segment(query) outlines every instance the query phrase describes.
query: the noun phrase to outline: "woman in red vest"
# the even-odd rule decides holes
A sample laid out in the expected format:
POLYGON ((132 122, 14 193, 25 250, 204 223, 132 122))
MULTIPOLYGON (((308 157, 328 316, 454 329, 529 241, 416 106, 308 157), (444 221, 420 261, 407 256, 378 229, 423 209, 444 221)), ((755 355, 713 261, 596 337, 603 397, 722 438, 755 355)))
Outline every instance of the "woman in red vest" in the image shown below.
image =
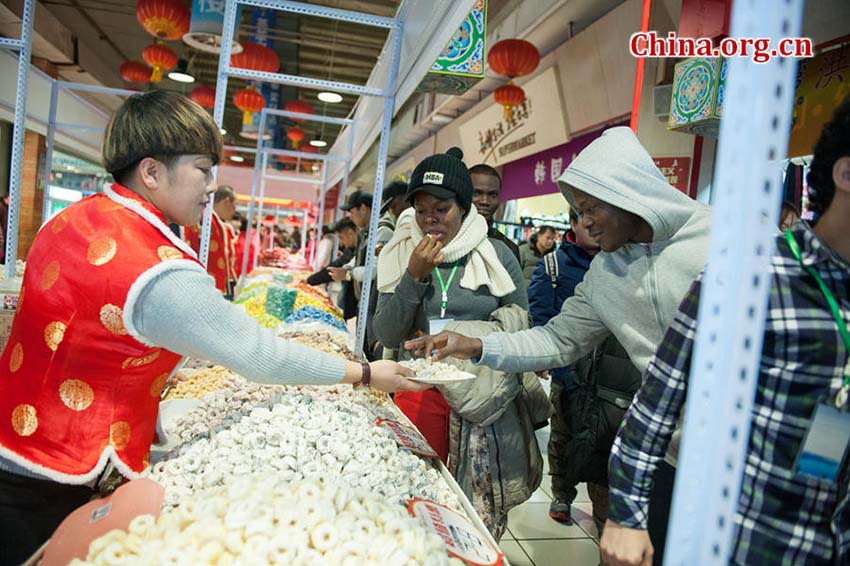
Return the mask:
POLYGON ((404 378, 410 372, 393 362, 353 363, 278 338, 273 331, 261 328, 241 308, 226 302, 190 247, 169 229, 168 224, 197 225, 214 189, 211 168, 219 162, 223 144, 219 129, 202 107, 180 95, 163 90, 131 96, 118 110, 107 127, 103 145, 103 163, 116 181, 105 193, 89 197, 64 210, 41 229, 32 246, 9 342, 0 358, 0 564, 21 562, 45 541, 65 516, 91 498, 109 462, 127 478, 136 478, 147 467, 161 390, 181 356, 193 356, 214 361, 260 383, 290 384, 369 383, 385 392, 423 387, 404 378))

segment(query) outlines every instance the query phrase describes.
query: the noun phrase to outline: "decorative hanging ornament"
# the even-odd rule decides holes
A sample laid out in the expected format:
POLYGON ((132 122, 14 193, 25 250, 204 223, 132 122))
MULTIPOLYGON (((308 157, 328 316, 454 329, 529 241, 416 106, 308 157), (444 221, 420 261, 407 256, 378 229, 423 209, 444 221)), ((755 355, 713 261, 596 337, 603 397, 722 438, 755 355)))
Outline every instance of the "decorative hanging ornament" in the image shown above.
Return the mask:
POLYGON ((151 69, 143 63, 138 61, 127 61, 120 66, 120 76, 125 81, 134 83, 145 84, 150 82, 151 74, 151 69))
POLYGON ((486 57, 490 68, 498 74, 512 78, 528 75, 536 69, 540 60, 539 52, 535 46, 528 41, 517 39, 507 39, 498 42, 492 46, 486 57))
POLYGON ((176 40, 181 38, 189 31, 191 16, 191 10, 180 0, 137 0, 136 15, 139 22, 146 31, 158 39, 167 40, 176 40))
POLYGON ((305 136, 304 131, 300 127, 296 126, 287 130, 287 138, 292 142, 294 149, 298 150, 301 142, 305 136))
POLYGON ((277 73, 280 67, 280 61, 278 56, 274 50, 259 44, 251 42, 242 42, 242 52, 231 55, 231 66, 256 71, 272 73, 277 73))
MULTIPOLYGON (((288 112, 294 112, 304 114, 314 114, 314 108, 308 102, 300 100, 290 100, 284 106, 284 110, 288 112)), ((289 118, 298 123, 302 123, 308 120, 304 118, 289 118)))
POLYGON ((243 111, 243 125, 249 125, 252 121, 253 113, 261 111, 265 106, 266 102, 264 97, 251 85, 235 93, 233 98, 233 102, 238 109, 243 111))
POLYGON ((505 110, 505 120, 511 121, 513 107, 520 105, 525 99, 525 94, 523 89, 510 82, 498 88, 494 92, 494 98, 496 103, 502 105, 505 110))
POLYGON ((178 62, 178 58, 174 51, 162 43, 157 42, 147 46, 143 51, 142 55, 144 60, 153 70, 150 77, 150 81, 155 83, 161 80, 164 72, 168 71, 174 68, 178 62))
POLYGON ((215 102, 216 90, 211 87, 203 85, 199 85, 192 90, 190 96, 191 99, 203 107, 211 109, 214 108, 215 102))
MULTIPOLYGON (((539 52, 535 46, 528 41, 517 39, 507 39, 498 42, 492 46, 487 56, 487 60, 491 69, 497 73, 511 79, 530 74, 537 68, 540 58, 539 52)), ((525 99, 525 92, 510 80, 506 85, 499 87, 494 93, 494 100, 505 108, 505 120, 510 120, 512 116, 512 108, 522 103, 525 99)))

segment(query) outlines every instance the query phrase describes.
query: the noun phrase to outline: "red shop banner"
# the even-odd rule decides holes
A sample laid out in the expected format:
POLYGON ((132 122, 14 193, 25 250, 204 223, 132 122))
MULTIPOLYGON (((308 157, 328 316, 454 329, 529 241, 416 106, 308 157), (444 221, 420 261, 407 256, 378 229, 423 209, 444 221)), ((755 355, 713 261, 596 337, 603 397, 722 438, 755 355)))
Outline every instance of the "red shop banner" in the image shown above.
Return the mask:
POLYGON ((670 184, 683 193, 694 198, 689 193, 689 187, 691 167, 691 157, 654 157, 653 159, 655 164, 670 184))

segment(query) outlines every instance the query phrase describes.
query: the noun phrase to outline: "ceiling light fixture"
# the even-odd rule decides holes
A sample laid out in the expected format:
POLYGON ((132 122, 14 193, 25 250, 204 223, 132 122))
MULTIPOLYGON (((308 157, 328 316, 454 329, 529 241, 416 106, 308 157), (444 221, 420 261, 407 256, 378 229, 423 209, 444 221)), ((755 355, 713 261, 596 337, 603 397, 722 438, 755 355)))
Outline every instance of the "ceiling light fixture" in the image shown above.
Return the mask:
POLYGON ((229 157, 230 160, 234 162, 241 163, 245 161, 244 157, 240 155, 233 155, 229 157))
POLYGON ((186 83, 193 83, 195 79, 188 71, 189 63, 187 59, 180 59, 176 67, 168 73, 168 78, 177 82, 186 83))
POLYGON ((223 135, 223 136, 227 134, 227 130, 223 128, 220 128, 221 135, 223 135))
POLYGON ((327 146, 327 142, 320 138, 317 138, 310 141, 309 144, 314 147, 319 147, 317 148, 325 147, 327 146))
POLYGON ((337 103, 341 102, 343 98, 340 94, 332 92, 320 92, 317 96, 319 100, 324 102, 331 103, 337 103))

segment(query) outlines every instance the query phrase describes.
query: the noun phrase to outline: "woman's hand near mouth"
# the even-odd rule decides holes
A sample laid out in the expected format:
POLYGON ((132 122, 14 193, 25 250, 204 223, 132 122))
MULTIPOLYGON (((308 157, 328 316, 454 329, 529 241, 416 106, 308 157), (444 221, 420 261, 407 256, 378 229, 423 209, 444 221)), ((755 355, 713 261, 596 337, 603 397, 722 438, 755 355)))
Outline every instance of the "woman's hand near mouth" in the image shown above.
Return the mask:
POLYGON ((427 234, 416 247, 411 255, 408 266, 408 271, 413 278, 417 281, 423 281, 433 270, 437 266, 443 261, 442 243, 431 234, 427 234))

